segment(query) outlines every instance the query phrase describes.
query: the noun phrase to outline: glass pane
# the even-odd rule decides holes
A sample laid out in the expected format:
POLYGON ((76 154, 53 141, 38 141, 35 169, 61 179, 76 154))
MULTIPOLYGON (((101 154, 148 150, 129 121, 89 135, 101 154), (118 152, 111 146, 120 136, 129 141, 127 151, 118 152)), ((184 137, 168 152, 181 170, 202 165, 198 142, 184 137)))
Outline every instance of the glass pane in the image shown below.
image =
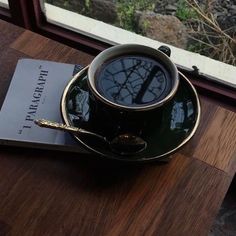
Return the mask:
POLYGON ((213 61, 206 60, 205 57, 199 57, 199 54, 235 66, 236 64, 236 0, 227 1, 217 0, 212 1, 188 0, 46 0, 44 6, 47 18, 49 22, 58 24, 71 29, 114 44, 121 43, 138 43, 145 44, 157 48, 158 42, 161 42, 165 44, 172 45, 172 58, 176 64, 192 69, 193 66, 197 66, 202 73, 221 79, 223 76, 227 84, 236 87, 236 83, 235 78, 236 68, 231 66, 226 68, 223 64, 216 65, 213 61))
POLYGON ((6 8, 9 9, 9 5, 8 0, 0 0, 0 7, 6 8))
POLYGON ((202 1, 190 0, 192 1, 180 0, 171 1, 145 0, 79 0, 75 1, 71 0, 47 0, 46 2, 66 9, 122 28, 168 44, 206 55, 218 60, 231 64, 236 65, 236 37, 234 38, 236 31, 236 1, 202 1))

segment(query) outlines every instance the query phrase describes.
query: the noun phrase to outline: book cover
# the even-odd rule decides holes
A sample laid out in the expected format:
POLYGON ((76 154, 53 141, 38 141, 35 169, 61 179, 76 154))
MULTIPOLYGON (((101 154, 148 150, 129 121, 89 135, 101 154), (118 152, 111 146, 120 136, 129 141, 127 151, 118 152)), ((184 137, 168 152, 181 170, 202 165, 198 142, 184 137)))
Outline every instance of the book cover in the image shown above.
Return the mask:
POLYGON ((41 60, 29 59, 20 59, 18 62, 5 99, 1 108, 0 115, 0 143, 3 145, 10 145, 28 147, 34 147, 46 149, 52 149, 84 153, 86 152, 70 134, 65 132, 45 128, 41 128, 34 124, 34 119, 46 119, 58 122, 62 122, 60 110, 60 104, 61 96, 66 85, 73 75, 81 69, 80 65, 75 65, 41 60))

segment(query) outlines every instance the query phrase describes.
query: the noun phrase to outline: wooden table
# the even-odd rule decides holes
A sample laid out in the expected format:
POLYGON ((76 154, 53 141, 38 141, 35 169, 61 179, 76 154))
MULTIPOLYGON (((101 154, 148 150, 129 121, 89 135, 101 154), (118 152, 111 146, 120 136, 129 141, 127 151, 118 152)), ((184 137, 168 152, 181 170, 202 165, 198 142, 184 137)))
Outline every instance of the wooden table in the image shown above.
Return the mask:
MULTIPOLYGON (((56 151, 43 151, 0 146, 0 235, 77 235, 103 235, 169 235, 179 236, 188 235, 207 235, 234 175, 236 170, 236 114, 203 97, 201 99, 202 111, 201 123, 194 138, 178 152, 173 157, 170 163, 161 165, 157 163, 141 165, 129 165, 114 161, 110 161, 89 155, 63 153, 56 151)), ((34 58, 86 65, 94 58, 90 55, 2 21, 0 21, 0 84, 1 88, 0 101, 3 101, 18 59, 23 57, 34 58)))

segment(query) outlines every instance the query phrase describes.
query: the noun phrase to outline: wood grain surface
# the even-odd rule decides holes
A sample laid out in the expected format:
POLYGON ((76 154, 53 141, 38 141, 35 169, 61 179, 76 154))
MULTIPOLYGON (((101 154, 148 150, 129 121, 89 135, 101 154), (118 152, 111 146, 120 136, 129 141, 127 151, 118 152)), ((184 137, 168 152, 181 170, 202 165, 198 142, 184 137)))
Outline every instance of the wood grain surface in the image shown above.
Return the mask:
MULTIPOLYGON (((174 154, 172 160, 166 164, 155 163, 132 165, 100 158, 91 154, 87 155, 67 153, 1 146, 0 151, 0 235, 26 236, 63 235, 103 236, 118 235, 149 235, 172 236, 207 235, 231 182, 236 170, 236 114, 201 97, 202 115, 200 126, 195 136, 178 152, 174 154)), ((23 30, 0 20, 0 104, 3 101, 18 59, 23 57, 43 59, 69 63, 86 65, 90 63, 93 57, 85 53, 63 45, 31 32, 23 30)))
POLYGON ((232 112, 221 107, 209 102, 202 99, 200 100, 202 101, 201 106, 202 112, 200 125, 195 135, 191 141, 180 152, 192 157, 200 160, 204 162, 221 170, 226 172, 232 176, 234 176, 236 169, 236 113, 232 112))

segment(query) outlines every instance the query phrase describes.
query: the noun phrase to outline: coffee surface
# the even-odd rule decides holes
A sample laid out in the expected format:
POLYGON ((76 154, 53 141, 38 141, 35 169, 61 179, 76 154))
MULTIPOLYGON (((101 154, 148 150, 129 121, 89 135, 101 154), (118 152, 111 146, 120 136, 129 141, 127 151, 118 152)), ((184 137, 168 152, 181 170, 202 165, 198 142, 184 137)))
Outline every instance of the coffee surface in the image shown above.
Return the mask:
POLYGON ((155 60, 151 58, 143 56, 137 55, 125 55, 108 61, 102 65, 99 69, 96 74, 96 88, 101 95, 105 98, 114 103, 125 106, 134 107, 138 107, 153 104, 161 100, 167 96, 170 92, 172 87, 172 83, 169 72, 167 71, 165 67, 155 60))

